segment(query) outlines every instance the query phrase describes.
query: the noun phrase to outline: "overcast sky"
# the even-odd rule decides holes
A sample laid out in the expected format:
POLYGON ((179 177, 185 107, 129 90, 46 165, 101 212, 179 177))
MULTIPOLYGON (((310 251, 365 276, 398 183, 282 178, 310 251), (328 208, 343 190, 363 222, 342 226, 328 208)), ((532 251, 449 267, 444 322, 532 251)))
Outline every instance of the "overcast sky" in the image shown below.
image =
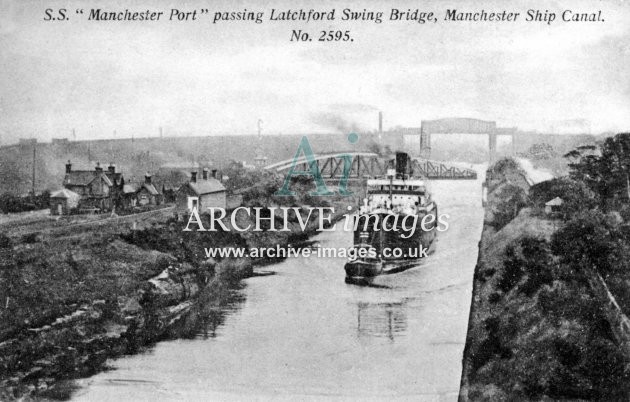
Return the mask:
POLYGON ((460 2, 399 1, 380 6, 378 1, 310 2, 278 1, 258 2, 226 2, 204 1, 172 4, 168 2, 40 1, 0 0, 0 141, 7 144, 19 137, 68 137, 75 127, 78 139, 117 137, 157 135, 160 125, 170 135, 182 134, 255 133, 258 119, 262 119, 264 133, 340 132, 352 126, 361 129, 376 129, 378 109, 384 111, 385 127, 420 125, 421 120, 448 117, 472 117, 497 121, 499 125, 542 130, 560 126, 563 120, 584 119, 595 132, 607 130, 630 130, 630 2, 618 1, 568 1, 538 2, 537 7, 560 13, 566 8, 584 12, 602 10, 606 22, 582 23, 525 23, 524 14, 534 2, 460 2), (441 21, 446 9, 497 11, 507 9, 522 13, 518 23, 444 23, 422 25, 414 22, 352 23, 342 21, 305 24, 267 21, 271 8, 290 8, 337 9, 337 18, 344 7, 385 12, 386 17, 392 7, 435 11, 441 21), (186 23, 168 22, 89 22, 73 14, 79 6, 88 12, 90 8, 141 11, 148 8, 156 10, 210 8, 210 12, 254 10, 266 12, 264 23, 238 22, 212 24, 208 19, 186 23), (320 29, 350 30, 354 43, 289 42, 292 29, 305 29, 316 37, 320 29), (61 7, 72 10, 68 22, 44 22, 44 9, 61 7))

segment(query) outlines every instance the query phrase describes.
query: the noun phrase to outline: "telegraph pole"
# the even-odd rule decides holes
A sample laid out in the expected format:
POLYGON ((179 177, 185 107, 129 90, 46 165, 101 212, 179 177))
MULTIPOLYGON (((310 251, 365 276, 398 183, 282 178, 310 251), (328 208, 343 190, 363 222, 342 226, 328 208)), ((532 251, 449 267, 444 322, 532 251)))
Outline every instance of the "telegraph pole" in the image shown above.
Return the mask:
POLYGON ((33 149, 32 171, 32 193, 33 199, 35 196, 35 190, 36 170, 36 146, 34 146, 33 149))
POLYGON ((267 159, 263 154, 262 133, 262 129, 263 121, 259 118, 257 122, 258 142, 255 159, 255 165, 260 168, 263 168, 266 164, 267 159))

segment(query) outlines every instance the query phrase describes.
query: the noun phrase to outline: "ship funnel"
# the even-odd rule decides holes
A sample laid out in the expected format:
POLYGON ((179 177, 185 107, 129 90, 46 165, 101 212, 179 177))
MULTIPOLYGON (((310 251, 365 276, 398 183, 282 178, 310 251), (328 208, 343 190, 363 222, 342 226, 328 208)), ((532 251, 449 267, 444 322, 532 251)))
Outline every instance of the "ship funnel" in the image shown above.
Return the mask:
POLYGON ((411 159, 407 153, 401 152, 396 152, 396 177, 400 179, 405 179, 413 174, 412 167, 412 163, 411 159))

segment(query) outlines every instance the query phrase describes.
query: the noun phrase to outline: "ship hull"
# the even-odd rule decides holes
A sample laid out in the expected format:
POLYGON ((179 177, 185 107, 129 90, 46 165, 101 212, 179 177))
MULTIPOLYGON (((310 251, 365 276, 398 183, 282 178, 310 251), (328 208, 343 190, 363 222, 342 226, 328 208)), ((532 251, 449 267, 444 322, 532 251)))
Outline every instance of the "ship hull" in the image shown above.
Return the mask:
MULTIPOLYGON (((354 248, 359 249, 370 249, 371 255, 366 258, 360 258, 347 262, 344 267, 346 274, 346 282, 353 283, 372 283, 376 277, 398 273, 418 266, 425 257, 433 251, 436 234, 436 224, 431 230, 423 231, 419 224, 415 231, 409 230, 384 230, 380 227, 369 225, 359 227, 354 234, 354 248), (398 250, 398 255, 391 255, 397 252, 393 250, 398 250)), ((380 223, 389 214, 380 214, 380 223)), ((430 213, 437 216, 437 208, 434 208, 430 213)), ((422 219, 424 215, 418 217, 419 223, 422 219)))
POLYGON ((365 262, 359 261, 349 262, 345 264, 346 277, 345 279, 346 283, 359 284, 373 284, 379 278, 388 275, 399 273, 419 266, 423 260, 420 259, 405 259, 407 260, 391 261, 385 263, 379 262, 365 262))

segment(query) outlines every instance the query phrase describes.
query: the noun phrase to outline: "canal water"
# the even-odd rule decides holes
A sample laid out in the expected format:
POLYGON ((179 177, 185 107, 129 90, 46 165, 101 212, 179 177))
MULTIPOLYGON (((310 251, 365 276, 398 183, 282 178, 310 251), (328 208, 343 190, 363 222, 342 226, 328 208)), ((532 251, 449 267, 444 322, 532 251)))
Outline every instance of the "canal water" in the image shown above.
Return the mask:
MULTIPOLYGON (((386 287, 363 287, 344 283, 343 258, 291 258, 269 268, 277 275, 247 279, 235 302, 222 309, 219 321, 211 320, 194 338, 160 342, 145 353, 113 360, 111 370, 80 381, 73 399, 91 401, 162 400, 292 400, 346 399, 455 401, 457 397, 471 296, 473 274, 482 225, 481 185, 479 181, 445 181, 432 183, 433 193, 442 213, 450 214, 448 231, 439 234, 436 251, 417 268, 389 276, 386 287)), ((351 235, 338 226, 337 231, 324 233, 314 239, 323 247, 351 246, 351 235)))

